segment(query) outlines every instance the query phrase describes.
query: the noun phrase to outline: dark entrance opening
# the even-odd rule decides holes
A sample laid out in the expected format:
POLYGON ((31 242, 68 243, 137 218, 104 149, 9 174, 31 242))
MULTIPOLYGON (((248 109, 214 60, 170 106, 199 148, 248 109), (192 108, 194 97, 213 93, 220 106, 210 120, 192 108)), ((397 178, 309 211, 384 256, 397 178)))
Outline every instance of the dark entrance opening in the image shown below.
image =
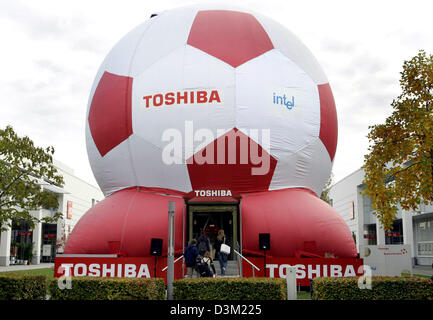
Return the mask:
POLYGON ((239 242, 238 205, 199 204, 195 205, 188 205, 186 229, 186 241, 188 242, 199 237, 203 230, 209 238, 211 245, 211 253, 212 257, 216 258, 215 253, 215 248, 214 244, 219 230, 223 229, 227 239, 229 240, 229 244, 232 249, 229 258, 230 260, 234 259, 233 248, 238 248, 237 245, 239 242))

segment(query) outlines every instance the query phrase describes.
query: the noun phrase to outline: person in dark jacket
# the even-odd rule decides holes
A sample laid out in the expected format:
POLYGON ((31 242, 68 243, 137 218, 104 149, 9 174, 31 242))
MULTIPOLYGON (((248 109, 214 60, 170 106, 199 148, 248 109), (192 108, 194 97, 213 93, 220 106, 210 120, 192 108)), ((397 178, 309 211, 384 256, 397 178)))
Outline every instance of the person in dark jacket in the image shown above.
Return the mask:
POLYGON ((197 240, 197 245, 199 253, 203 257, 208 250, 210 253, 210 241, 205 232, 203 231, 202 231, 200 236, 197 240))
POLYGON ((193 276, 196 266, 196 259, 199 253, 198 250, 197 246, 197 242, 194 238, 189 244, 184 250, 184 255, 185 263, 187 267, 187 276, 191 278, 193 276))

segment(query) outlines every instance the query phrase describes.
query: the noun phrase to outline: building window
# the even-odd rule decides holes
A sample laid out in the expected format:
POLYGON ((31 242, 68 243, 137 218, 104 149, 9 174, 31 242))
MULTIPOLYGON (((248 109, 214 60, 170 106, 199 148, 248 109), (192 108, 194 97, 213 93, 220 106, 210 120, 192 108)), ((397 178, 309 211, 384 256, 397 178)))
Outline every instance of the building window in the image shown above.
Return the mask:
POLYGON ((403 234, 402 219, 398 219, 393 222, 393 226, 392 230, 388 231, 385 232, 385 244, 403 244, 403 234))
POLYGON ((96 204, 96 200, 92 198, 91 201, 92 199, 92 207, 96 204))
POLYGON ((12 223, 11 233, 10 256, 10 264, 23 264, 24 260, 28 260, 28 251, 33 242, 33 233, 30 227, 30 222, 20 219, 18 220, 13 220, 12 223))
POLYGON ((355 206, 354 201, 352 201, 350 207, 351 212, 350 213, 350 219, 353 220, 355 219, 355 206))
MULTIPOLYGON (((373 209, 373 205, 372 201, 369 196, 363 195, 362 196, 362 209, 365 224, 375 224, 376 220, 375 215, 375 210, 373 209)), ((364 185, 360 187, 358 187, 361 193, 367 188, 364 185)), ((358 208, 359 211, 361 208, 358 208)))
POLYGON ((57 236, 57 224, 54 224, 42 223, 42 235, 41 258, 41 262, 54 262, 55 256, 57 236))
POLYGON ((370 214, 374 212, 375 211, 372 206, 372 202, 370 198, 368 196, 364 196, 363 199, 364 213, 370 214))
POLYGON ((433 256, 433 218, 429 217, 431 218, 426 218, 416 219, 414 222, 415 237, 416 241, 417 255, 420 256, 429 256, 429 257, 433 256))
POLYGON ((421 241, 423 242, 418 242, 417 245, 418 256, 423 257, 421 256, 429 257, 433 257, 433 241, 421 241))
POLYGON ((368 225, 364 225, 364 239, 367 239, 367 244, 370 245, 377 245, 376 225, 377 224, 366 224, 368 225))

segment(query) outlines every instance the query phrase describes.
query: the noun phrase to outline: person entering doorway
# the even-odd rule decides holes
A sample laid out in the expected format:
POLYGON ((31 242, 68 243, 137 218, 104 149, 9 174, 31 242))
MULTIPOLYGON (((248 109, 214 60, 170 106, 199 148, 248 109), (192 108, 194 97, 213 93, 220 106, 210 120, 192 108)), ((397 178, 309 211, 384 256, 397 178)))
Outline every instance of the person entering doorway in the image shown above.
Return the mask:
POLYGON ((199 253, 199 255, 204 256, 204 255, 206 252, 210 252, 210 241, 205 232, 203 231, 202 231, 200 236, 197 240, 198 245, 197 245, 199 253))
POLYGON ((194 238, 184 250, 184 254, 185 262, 187 269, 187 277, 192 278, 196 269, 196 259, 199 254, 196 244, 197 246, 197 242, 194 238))
POLYGON ((225 252, 221 252, 221 245, 224 244, 230 246, 230 245, 224 233, 224 232, 223 228, 218 231, 218 235, 216 239, 215 244, 216 254, 218 255, 218 259, 220 264, 221 271, 221 275, 225 275, 225 271, 227 267, 227 262, 228 256, 225 252))

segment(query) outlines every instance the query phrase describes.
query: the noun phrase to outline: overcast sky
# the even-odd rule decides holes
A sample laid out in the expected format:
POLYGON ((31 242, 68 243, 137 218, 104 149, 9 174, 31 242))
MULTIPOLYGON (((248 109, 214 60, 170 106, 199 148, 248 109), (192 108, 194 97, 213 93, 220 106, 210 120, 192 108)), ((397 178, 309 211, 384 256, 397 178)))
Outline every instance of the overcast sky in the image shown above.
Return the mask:
MULTIPOLYGON (((55 158, 73 168, 77 176, 96 185, 88 160, 85 145, 85 116, 90 88, 101 62, 112 47, 122 36, 156 12, 199 2, 162 0, 154 1, 102 1, 0 0, 0 100, 0 128, 10 124, 21 135, 28 135, 37 145, 45 147, 51 145, 55 147, 55 158)), ((403 61, 411 58, 421 49, 433 54, 433 1, 328 1, 252 1, 237 1, 236 5, 262 13, 283 24, 303 41, 320 63, 328 77, 336 100, 339 125, 339 139, 333 170, 335 183, 363 165, 363 155, 367 152, 368 142, 367 138, 368 126, 383 122, 391 113, 390 102, 400 94, 399 81, 403 61)), ((234 1, 218 1, 229 5, 234 1)))

